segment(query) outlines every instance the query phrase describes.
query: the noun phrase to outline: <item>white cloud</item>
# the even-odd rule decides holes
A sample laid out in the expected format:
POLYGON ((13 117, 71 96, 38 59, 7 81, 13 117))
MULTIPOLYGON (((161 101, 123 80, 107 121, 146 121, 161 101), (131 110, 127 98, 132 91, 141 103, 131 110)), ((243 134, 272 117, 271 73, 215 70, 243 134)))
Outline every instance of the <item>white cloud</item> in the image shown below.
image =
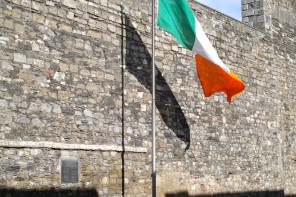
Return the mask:
POLYGON ((241 20, 241 0, 195 0, 210 7, 225 14, 237 19, 237 20, 241 20))

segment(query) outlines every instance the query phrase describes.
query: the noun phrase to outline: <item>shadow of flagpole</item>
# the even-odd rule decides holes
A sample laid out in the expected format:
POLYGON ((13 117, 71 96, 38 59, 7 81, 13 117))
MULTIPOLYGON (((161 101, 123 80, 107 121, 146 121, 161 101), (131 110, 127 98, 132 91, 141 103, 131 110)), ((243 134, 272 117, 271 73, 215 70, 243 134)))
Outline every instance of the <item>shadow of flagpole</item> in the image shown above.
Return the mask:
POLYGON ((121 9, 121 70, 122 76, 121 74, 122 82, 122 119, 122 150, 121 154, 122 166, 121 172, 122 170, 122 197, 126 196, 125 195, 125 126, 124 121, 125 121, 124 117, 125 113, 124 108, 124 85, 125 81, 124 74, 124 36, 124 23, 125 19, 122 5, 120 5, 121 9))

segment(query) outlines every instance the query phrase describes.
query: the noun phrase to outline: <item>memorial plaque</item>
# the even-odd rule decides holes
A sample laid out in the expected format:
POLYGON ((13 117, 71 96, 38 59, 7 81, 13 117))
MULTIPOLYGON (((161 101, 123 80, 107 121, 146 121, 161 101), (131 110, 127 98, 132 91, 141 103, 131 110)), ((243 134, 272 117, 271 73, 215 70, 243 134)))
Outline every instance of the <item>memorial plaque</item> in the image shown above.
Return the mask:
POLYGON ((64 183, 78 183, 79 178, 78 173, 78 159, 75 159, 65 158, 61 160, 61 182, 64 183))

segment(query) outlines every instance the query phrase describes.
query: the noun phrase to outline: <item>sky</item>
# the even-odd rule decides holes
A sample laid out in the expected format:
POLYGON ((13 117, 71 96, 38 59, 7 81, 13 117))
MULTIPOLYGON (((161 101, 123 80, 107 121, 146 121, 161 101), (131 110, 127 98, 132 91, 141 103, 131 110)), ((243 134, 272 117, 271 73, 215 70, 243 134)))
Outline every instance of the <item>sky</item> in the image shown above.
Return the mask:
POLYGON ((209 7, 210 7, 236 19, 241 21, 241 0, 196 0, 196 1, 208 6, 209 7))

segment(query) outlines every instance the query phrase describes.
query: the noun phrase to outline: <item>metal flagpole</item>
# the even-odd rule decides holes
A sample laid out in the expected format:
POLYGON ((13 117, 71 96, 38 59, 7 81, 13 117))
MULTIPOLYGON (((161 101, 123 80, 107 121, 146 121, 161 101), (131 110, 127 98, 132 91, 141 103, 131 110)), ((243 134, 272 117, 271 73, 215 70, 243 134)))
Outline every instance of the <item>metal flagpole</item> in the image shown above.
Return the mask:
POLYGON ((155 0, 152 0, 152 197, 156 197, 156 144, 155 140, 156 136, 156 127, 155 118, 156 114, 155 99, 155 0))

